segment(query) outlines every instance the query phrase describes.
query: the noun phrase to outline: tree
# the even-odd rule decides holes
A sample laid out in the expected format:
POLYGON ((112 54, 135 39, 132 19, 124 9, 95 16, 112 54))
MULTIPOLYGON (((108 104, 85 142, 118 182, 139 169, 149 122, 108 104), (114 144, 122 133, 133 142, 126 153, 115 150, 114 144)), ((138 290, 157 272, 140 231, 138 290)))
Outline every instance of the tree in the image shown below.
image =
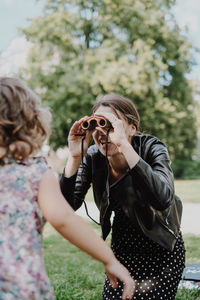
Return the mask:
POLYGON ((27 68, 22 71, 22 75, 28 82, 41 96, 43 100, 48 102, 53 112, 53 131, 51 139, 51 143, 55 148, 66 145, 69 129, 74 121, 84 115, 90 114, 91 107, 97 97, 107 93, 117 93, 125 96, 133 100, 137 107, 141 116, 143 131, 157 136, 165 142, 169 148, 172 159, 190 159, 197 142, 196 133, 196 122, 194 114, 195 107, 190 86, 186 77, 193 63, 191 56, 191 45, 181 34, 170 8, 175 4, 174 0, 83 0, 47 0, 43 16, 32 20, 31 26, 23 31, 27 39, 33 43, 33 47, 30 53, 27 68))

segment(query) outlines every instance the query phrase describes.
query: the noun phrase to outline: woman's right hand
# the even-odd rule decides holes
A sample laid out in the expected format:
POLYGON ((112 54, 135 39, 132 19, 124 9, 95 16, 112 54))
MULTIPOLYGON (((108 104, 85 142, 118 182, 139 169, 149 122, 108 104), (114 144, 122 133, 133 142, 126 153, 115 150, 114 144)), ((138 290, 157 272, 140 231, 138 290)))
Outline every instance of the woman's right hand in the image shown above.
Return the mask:
POLYGON ((85 155, 87 151, 89 144, 93 131, 94 130, 84 130, 81 125, 88 117, 86 116, 82 118, 74 123, 71 128, 69 133, 68 140, 68 144, 70 155, 74 158, 81 158, 82 154, 81 143, 82 145, 82 141, 84 138, 83 147, 83 155, 85 155))
POLYGON ((118 278, 123 284, 123 289, 122 300, 131 299, 132 299, 135 292, 135 288, 136 286, 135 282, 131 276, 130 275, 127 269, 115 258, 114 259, 109 262, 109 263, 105 265, 105 270, 109 280, 113 288, 117 288, 118 285, 117 280, 118 278))

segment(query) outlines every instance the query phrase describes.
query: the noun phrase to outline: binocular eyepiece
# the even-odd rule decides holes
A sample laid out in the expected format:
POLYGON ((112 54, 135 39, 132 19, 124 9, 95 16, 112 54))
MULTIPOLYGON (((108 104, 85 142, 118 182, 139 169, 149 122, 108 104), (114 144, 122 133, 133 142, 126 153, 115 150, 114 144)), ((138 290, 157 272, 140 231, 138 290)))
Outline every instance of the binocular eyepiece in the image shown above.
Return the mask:
POLYGON ((103 128, 110 128, 112 127, 110 122, 106 119, 103 117, 96 116, 92 116, 87 119, 87 120, 82 123, 82 128, 85 130, 92 130, 97 126, 103 128))

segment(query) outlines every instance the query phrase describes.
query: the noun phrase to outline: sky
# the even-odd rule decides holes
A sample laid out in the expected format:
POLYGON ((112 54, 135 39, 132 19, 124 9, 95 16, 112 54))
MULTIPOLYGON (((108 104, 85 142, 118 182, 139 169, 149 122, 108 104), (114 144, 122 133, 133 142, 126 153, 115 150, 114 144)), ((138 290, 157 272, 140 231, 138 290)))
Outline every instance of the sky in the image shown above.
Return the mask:
POLYGON ((38 0, 0 0, 0 51, 5 50, 9 45, 15 38, 20 36, 17 29, 19 27, 26 27, 30 23, 30 19, 42 14, 42 9, 44 1, 42 0, 36 1, 38 0))
MULTIPOLYGON (((31 18, 33 18, 42 15, 42 10, 45 0, 0 0, 0 74, 7 75, 6 73, 15 73, 18 67, 25 64, 27 54, 30 46, 25 39, 16 28, 23 27, 27 27, 30 23, 31 18)), ((182 29, 186 26, 188 27, 188 31, 187 36, 192 42, 194 46, 200 47, 200 0, 177 0, 177 4, 173 9, 177 22, 182 29)), ((193 70, 190 76, 195 79, 200 78, 200 54, 196 56, 196 58, 198 64, 193 70)))

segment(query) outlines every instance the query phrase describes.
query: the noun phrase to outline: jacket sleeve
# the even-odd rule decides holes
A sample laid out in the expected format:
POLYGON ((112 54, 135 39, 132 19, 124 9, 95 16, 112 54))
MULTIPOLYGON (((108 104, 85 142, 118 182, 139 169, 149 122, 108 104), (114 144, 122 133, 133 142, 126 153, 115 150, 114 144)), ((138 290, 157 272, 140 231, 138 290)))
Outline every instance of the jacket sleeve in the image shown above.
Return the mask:
POLYGON ((89 166, 89 156, 85 157, 84 157, 83 161, 80 166, 76 174, 69 178, 64 177, 64 171, 61 177, 60 182, 61 191, 64 197, 74 210, 76 210, 81 207, 82 204, 84 200, 86 194, 90 186, 91 182, 91 177, 90 173, 91 168, 89 166))
POLYGON ((157 140, 149 145, 151 146, 145 145, 146 150, 144 150, 145 154, 145 160, 141 157, 136 166, 131 169, 130 172, 132 176, 133 184, 135 188, 140 201, 144 201, 149 203, 154 209, 159 210, 164 210, 169 207, 172 202, 174 198, 174 180, 172 171, 170 165, 170 161, 168 151, 163 143, 156 139, 157 140))

